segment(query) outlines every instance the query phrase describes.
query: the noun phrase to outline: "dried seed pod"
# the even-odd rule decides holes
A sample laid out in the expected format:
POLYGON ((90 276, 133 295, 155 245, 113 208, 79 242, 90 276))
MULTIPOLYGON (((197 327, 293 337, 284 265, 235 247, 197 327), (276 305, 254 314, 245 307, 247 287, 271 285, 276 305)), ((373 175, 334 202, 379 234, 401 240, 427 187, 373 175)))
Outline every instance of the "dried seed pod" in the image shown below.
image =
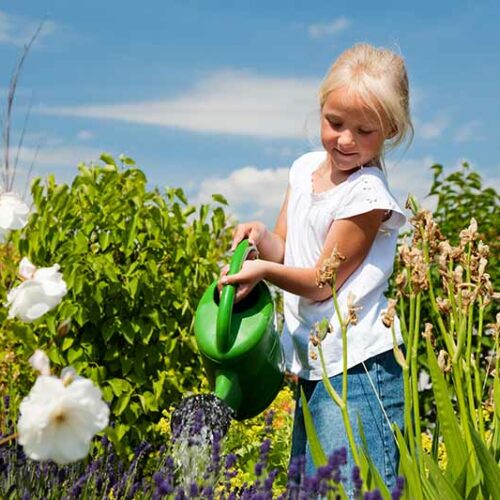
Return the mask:
POLYGON ((424 332, 421 334, 423 338, 427 339, 432 343, 434 343, 433 329, 433 325, 430 323, 427 322, 425 323, 424 332))
POLYGON ((463 276, 464 270, 462 266, 460 265, 458 265, 454 270, 453 275, 454 281, 456 285, 459 285, 463 283, 463 276))
POLYGON ((384 326, 388 328, 392 327, 393 324, 396 311, 395 312, 396 303, 397 303, 395 299, 389 298, 391 299, 388 299, 387 309, 382 311, 381 319, 384 326))
POLYGON ((484 242, 480 240, 477 245, 477 253, 479 257, 486 258, 489 256, 489 246, 483 243, 484 242))
POLYGON ((347 298, 347 302, 348 312, 346 320, 346 324, 350 324, 355 325, 358 323, 358 314, 357 316, 358 311, 362 309, 361 306, 356 306, 355 304, 356 298, 354 294, 349 290, 347 298))
POLYGON ((335 247, 332 252, 331 256, 323 261, 322 265, 316 270, 316 283, 319 288, 322 288, 326 285, 332 285, 336 275, 337 270, 342 262, 346 260, 346 257, 339 253, 336 247, 335 247))
POLYGON ((448 299, 444 299, 440 297, 436 297, 436 302, 440 313, 446 315, 450 313, 451 309, 451 304, 449 300, 448 299))
POLYGON ((451 365, 450 358, 448 352, 444 350, 440 350, 437 361, 438 365, 440 369, 443 373, 447 373, 451 371, 451 365))
POLYGON ((473 218, 471 218, 471 222, 468 228, 461 231, 459 235, 460 241, 461 246, 465 246, 466 244, 471 242, 478 238, 478 228, 477 221, 473 218))

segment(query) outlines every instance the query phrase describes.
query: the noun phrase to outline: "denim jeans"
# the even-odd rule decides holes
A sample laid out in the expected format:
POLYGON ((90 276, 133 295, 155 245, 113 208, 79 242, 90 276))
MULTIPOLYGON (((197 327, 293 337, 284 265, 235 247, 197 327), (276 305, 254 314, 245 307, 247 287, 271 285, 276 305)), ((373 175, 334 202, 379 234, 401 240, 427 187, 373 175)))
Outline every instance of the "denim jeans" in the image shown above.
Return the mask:
MULTIPOLYGON (((389 489, 394 486, 398 469, 398 452, 393 432, 387 420, 402 429, 404 416, 404 395, 402 370, 395 360, 392 350, 373 357, 348 370, 348 413, 357 447, 361 446, 358 423, 358 414, 361 420, 369 454, 389 489), (378 394, 378 399, 374 391, 374 387, 378 394)), ((346 480, 345 484, 347 492, 352 494, 351 472, 354 465, 340 409, 328 394, 322 381, 309 381, 301 379, 299 383, 304 391, 313 420, 315 429, 324 451, 327 456, 340 447, 347 448, 347 462, 342 475, 346 480)), ((292 442, 292 456, 306 455, 306 475, 313 475, 315 470, 305 432, 301 400, 299 391, 295 414, 292 442)), ((340 396, 342 393, 342 374, 330 377, 330 382, 340 396)))

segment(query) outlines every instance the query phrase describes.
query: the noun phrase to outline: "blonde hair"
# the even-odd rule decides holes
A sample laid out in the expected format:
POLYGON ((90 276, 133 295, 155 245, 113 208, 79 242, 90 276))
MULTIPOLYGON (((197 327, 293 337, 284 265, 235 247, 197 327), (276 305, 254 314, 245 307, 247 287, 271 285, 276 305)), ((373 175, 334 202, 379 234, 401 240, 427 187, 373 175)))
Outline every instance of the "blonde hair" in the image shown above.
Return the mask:
MULTIPOLYGON (((406 141, 410 145, 414 132, 410 116, 409 101, 409 85, 407 73, 402 57, 384 48, 376 48, 368 44, 360 43, 343 52, 334 63, 327 74, 319 90, 319 102, 322 109, 330 93, 340 88, 346 88, 348 95, 357 95, 369 109, 376 113, 379 119, 387 138, 385 143, 384 150, 392 149, 406 141)), ((379 159, 383 165, 383 150, 379 159)))

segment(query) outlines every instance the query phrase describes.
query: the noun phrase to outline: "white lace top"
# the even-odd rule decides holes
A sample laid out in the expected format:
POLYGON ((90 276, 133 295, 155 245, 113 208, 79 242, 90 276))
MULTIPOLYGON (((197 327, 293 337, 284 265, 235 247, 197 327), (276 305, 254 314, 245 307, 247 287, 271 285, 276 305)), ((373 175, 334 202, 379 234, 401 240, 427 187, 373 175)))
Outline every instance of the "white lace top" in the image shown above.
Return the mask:
MULTIPOLYGON (((390 217, 384 221, 365 260, 345 282, 338 293, 338 301, 343 315, 347 314, 347 296, 350 290, 355 296, 355 305, 361 308, 358 312, 359 323, 348 326, 348 367, 352 367, 369 358, 393 348, 393 341, 390 329, 385 327, 381 320, 381 311, 386 308, 387 300, 384 296, 393 267, 398 231, 405 222, 404 213, 389 190, 384 173, 378 167, 363 167, 349 176, 346 181, 328 191, 315 193, 312 188, 312 174, 326 158, 326 152, 312 152, 299 157, 291 167, 289 175, 290 189, 287 216, 287 232, 284 264, 293 267, 313 267, 319 258, 332 222, 337 219, 344 219, 376 209, 390 210, 390 217)), ((284 291, 285 326, 282 338, 286 357, 287 369, 305 379, 316 380, 322 377, 319 359, 312 359, 310 351, 315 350, 309 340, 310 332, 315 322, 328 318, 333 327, 333 333, 328 334, 322 344, 329 377, 342 372, 342 341, 339 322, 335 313, 332 299, 318 302, 284 291)), ((395 323, 396 338, 398 343, 402 342, 398 319, 395 323)))

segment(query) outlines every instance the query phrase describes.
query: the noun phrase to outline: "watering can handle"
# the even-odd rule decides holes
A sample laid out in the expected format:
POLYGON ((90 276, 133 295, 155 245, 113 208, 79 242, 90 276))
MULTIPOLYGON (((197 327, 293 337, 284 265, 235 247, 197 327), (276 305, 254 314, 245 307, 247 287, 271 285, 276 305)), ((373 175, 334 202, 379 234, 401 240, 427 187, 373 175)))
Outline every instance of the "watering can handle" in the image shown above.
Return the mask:
MULTIPOLYGON (((232 345, 235 339, 230 338, 231 332, 231 320, 236 290, 236 285, 228 284, 223 287, 220 298, 216 327, 216 341, 218 350, 222 353, 228 352, 232 345)), ((240 242, 235 250, 231 259, 228 275, 239 273, 243 264, 247 258, 250 252, 257 250, 255 246, 251 245, 246 238, 240 242)))

